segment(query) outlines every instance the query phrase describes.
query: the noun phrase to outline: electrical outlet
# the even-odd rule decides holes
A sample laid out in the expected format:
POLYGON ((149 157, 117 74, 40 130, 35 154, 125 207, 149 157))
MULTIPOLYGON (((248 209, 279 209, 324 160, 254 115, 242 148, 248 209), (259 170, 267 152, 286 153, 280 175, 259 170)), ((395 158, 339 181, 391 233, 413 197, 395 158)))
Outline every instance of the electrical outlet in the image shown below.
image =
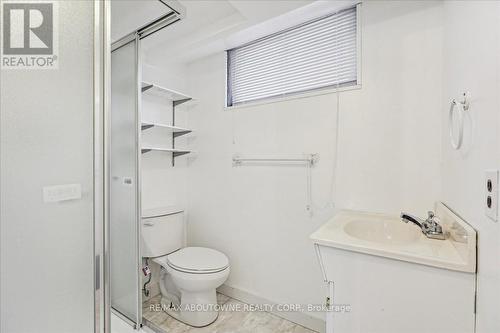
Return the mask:
POLYGON ((495 222, 498 221, 498 186, 499 170, 487 170, 485 174, 485 181, 484 185, 485 189, 485 196, 484 200, 485 208, 485 212, 488 217, 495 222))

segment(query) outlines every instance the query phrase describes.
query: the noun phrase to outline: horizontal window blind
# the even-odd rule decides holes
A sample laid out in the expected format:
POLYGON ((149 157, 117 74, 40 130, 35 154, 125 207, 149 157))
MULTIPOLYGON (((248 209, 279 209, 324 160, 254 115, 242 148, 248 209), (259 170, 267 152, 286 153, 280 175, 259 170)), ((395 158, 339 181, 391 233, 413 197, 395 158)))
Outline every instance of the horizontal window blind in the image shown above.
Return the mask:
POLYGON ((356 8, 354 7, 300 25, 277 33, 242 46, 227 51, 227 105, 230 106, 257 100, 303 92, 326 87, 352 85, 357 84, 357 25, 356 8))

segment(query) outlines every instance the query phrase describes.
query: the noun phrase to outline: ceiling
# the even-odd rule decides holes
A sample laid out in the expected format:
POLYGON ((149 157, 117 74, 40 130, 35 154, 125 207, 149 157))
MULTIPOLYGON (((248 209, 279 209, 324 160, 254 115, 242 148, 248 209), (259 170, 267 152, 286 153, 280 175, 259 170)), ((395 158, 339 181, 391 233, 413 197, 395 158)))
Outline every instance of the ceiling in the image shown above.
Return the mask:
POLYGON ((162 2, 157 0, 142 0, 138 1, 120 0, 111 0, 111 39, 112 43, 154 21, 159 17, 172 12, 172 9, 170 8, 162 2))
MULTIPOLYGON (((185 7, 185 17, 180 21, 144 39, 142 46, 145 56, 145 60, 148 64, 160 66, 164 64, 186 64, 207 56, 245 43, 336 10, 354 4, 354 0, 226 0, 178 0, 177 2, 185 7)), ((146 1, 141 0, 129 1, 125 3, 141 3, 141 5, 150 5, 150 0, 146 1)), ((111 25, 120 23, 115 22, 111 25)))

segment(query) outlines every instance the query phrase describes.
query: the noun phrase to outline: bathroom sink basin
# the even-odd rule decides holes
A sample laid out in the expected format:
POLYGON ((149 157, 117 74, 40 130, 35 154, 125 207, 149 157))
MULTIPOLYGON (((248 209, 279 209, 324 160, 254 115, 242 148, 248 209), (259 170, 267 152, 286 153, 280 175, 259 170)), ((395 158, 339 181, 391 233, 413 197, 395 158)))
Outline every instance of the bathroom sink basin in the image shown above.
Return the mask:
POLYGON ((445 234, 445 240, 431 239, 426 237, 417 226, 402 222, 399 216, 395 215, 344 210, 339 212, 310 236, 317 248, 332 248, 350 251, 431 266, 466 272, 475 272, 476 266, 476 232, 467 223, 441 203, 437 203, 435 208, 436 214, 439 218, 445 234))
POLYGON ((377 220, 351 220, 344 225, 344 232, 351 237, 372 242, 388 244, 398 244, 411 243, 416 241, 423 236, 420 230, 414 226, 392 219, 377 220))

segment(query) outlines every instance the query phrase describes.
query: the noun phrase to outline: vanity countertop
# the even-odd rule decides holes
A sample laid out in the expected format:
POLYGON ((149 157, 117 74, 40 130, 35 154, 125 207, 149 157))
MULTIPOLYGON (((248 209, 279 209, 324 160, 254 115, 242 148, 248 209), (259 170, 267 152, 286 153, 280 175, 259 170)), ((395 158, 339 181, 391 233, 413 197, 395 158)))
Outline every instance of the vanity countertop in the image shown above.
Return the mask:
POLYGON ((399 216, 346 210, 341 211, 318 229, 310 237, 316 245, 337 248, 367 254, 452 270, 472 273, 476 272, 476 233, 474 229, 442 203, 438 202, 435 207, 435 212, 446 235, 446 240, 439 240, 427 238, 416 225, 403 223, 399 216))

